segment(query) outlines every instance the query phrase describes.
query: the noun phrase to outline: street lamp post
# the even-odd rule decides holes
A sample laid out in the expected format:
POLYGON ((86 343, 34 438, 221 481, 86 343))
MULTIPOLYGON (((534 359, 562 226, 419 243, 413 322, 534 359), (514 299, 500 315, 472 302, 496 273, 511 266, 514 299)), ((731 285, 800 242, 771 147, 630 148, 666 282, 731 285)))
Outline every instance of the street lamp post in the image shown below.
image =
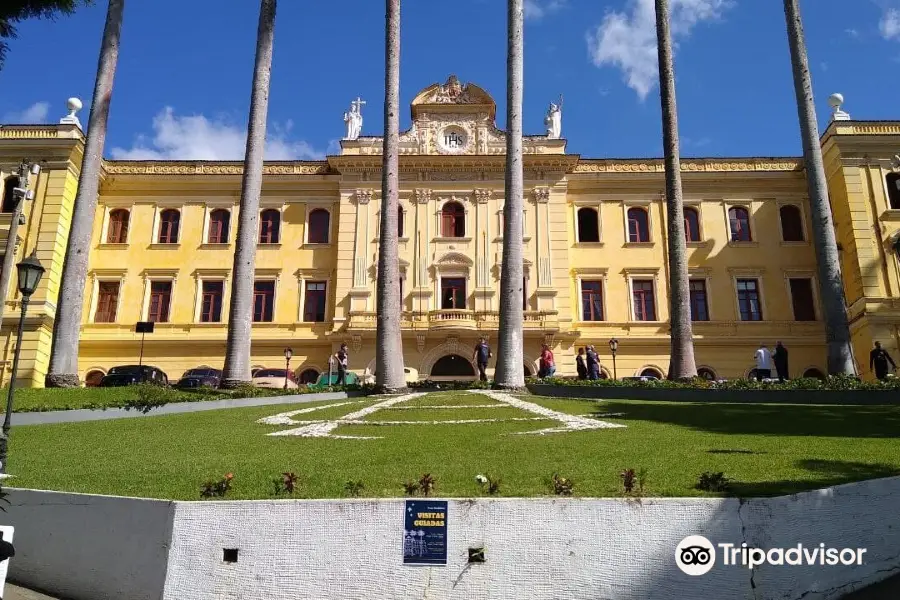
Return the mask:
POLYGON ((612 354, 613 364, 613 374, 614 380, 617 380, 617 373, 616 358, 618 346, 619 341, 615 338, 609 340, 609 346, 612 354))
POLYGON ((11 425, 11 415, 13 407, 14 394, 26 314, 30 298, 37 288, 45 269, 37 259, 35 250, 30 256, 16 265, 18 273, 18 289, 22 295, 21 306, 21 312, 18 325, 18 331, 10 380, 4 421, 0 435, 0 473, 6 474, 9 433, 11 425))
POLYGON ((284 355, 286 362, 286 371, 285 376, 284 389, 287 390, 288 388, 288 379, 290 371, 289 366, 293 353, 291 348, 286 348, 284 351, 284 355))

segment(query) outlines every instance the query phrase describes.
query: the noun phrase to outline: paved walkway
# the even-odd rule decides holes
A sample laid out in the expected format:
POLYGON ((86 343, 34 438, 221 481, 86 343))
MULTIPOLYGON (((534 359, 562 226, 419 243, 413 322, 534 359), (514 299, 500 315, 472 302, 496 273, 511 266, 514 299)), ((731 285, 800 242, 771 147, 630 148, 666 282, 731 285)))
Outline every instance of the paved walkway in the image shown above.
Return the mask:
MULTIPOLYGON (((326 392, 328 393, 297 394, 278 396, 209 401, 172 403, 156 408, 145 414, 138 410, 128 410, 121 408, 64 410, 60 411, 13 413, 12 418, 13 426, 78 422, 177 414, 235 408, 239 408, 286 404, 298 404, 343 399, 358 395, 341 392, 326 392)), ((0 421, 5 417, 0 412, 0 421)))
POLYGON ((2 600, 58 600, 49 596, 10 584, 6 583, 5 588, 5 592, 2 600))

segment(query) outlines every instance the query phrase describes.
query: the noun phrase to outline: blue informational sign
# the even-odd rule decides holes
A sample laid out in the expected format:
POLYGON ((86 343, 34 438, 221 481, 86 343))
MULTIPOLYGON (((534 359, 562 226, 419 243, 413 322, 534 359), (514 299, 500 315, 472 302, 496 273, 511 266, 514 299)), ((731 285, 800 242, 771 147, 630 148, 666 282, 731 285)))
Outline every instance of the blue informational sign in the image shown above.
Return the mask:
POLYGON ((447 565, 447 517, 448 505, 447 501, 415 500, 406 500, 403 548, 403 564, 447 565))

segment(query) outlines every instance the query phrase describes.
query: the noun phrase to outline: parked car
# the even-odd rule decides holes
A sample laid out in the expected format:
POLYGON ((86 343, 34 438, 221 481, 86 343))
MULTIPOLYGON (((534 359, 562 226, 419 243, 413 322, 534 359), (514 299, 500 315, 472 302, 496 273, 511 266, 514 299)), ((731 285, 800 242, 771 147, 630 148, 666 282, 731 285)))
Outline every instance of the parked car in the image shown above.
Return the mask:
MULTIPOLYGON (((309 384, 309 389, 325 389, 332 386, 336 386, 338 381, 338 376, 337 372, 331 372, 329 381, 329 372, 325 372, 320 375, 315 383, 309 384)), ((355 385, 361 383, 359 378, 354 372, 347 372, 346 374, 345 381, 346 385, 355 385)))
POLYGON ((221 382, 222 374, 222 370, 205 367, 200 367, 186 370, 182 377, 174 386, 179 389, 194 389, 207 387, 210 388, 218 388, 221 382))
POLYGON ((270 369, 266 368, 258 371, 253 375, 252 381, 252 385, 256 387, 266 388, 281 389, 285 388, 285 382, 287 379, 287 389, 297 389, 299 386, 293 372, 285 369, 270 369))
POLYGON ((100 382, 100 387, 119 387, 137 384, 146 383, 154 384, 164 386, 168 386, 168 377, 162 370, 154 366, 140 365, 113 366, 100 382))
MULTIPOLYGON (((409 367, 404 367, 405 381, 407 384, 419 382, 419 374, 417 370, 409 367)), ((374 384, 376 380, 376 376, 374 371, 364 377, 364 382, 367 384, 374 384)))

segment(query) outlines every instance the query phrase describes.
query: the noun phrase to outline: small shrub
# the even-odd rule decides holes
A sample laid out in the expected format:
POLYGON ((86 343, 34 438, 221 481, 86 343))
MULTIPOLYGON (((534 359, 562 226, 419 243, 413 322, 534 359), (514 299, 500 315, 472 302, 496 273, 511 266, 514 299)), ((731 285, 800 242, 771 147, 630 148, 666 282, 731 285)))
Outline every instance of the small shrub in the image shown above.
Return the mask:
POLYGON ((635 469, 628 469, 620 472, 620 477, 622 478, 625 494, 631 494, 633 491, 636 479, 635 469))
POLYGON ((758 382, 754 379, 738 378, 740 379, 711 381, 700 378, 676 381, 664 380, 650 380, 646 381, 632 380, 584 380, 565 378, 548 378, 541 380, 531 378, 527 379, 527 384, 540 384, 558 386, 591 387, 642 388, 677 389, 744 390, 815 390, 860 391, 881 391, 900 390, 900 378, 893 378, 882 381, 864 381, 854 376, 831 376, 823 380, 812 378, 803 378, 788 380, 782 383, 775 381, 758 382))
POLYGON ((419 489, 425 497, 429 496, 433 493, 436 483, 435 478, 429 473, 425 473, 427 474, 423 474, 418 483, 419 489))
POLYGON ((138 384, 133 387, 136 396, 125 402, 124 407, 128 410, 137 410, 144 414, 148 413, 155 408, 165 405, 173 401, 173 397, 178 397, 172 391, 159 385, 151 384, 138 384))
POLYGON ((643 496, 646 483, 647 482, 648 472, 646 468, 640 468, 637 474, 637 478, 638 490, 639 495, 643 496))
POLYGON ((349 497, 358 497, 361 493, 364 488, 364 483, 360 480, 354 481, 350 480, 345 485, 345 490, 349 497))
POLYGON ((710 492, 723 492, 727 491, 730 481, 723 472, 713 472, 707 471, 700 475, 698 483, 695 487, 700 490, 710 492))
POLYGON ((419 483, 414 481, 408 481, 403 484, 403 488, 407 496, 414 496, 418 493, 419 489, 419 483))
POLYGON ((551 478, 551 484, 554 494, 562 496, 569 496, 573 495, 574 483, 571 479, 565 478, 555 473, 551 478))
POLYGON ((223 497, 231 490, 232 481, 234 477, 232 473, 227 473, 224 477, 217 481, 207 481, 201 488, 201 492, 200 494, 202 498, 223 497))
POLYGON ((501 479, 498 477, 496 478, 489 475, 477 475, 476 480, 484 491, 485 491, 490 495, 497 495, 500 490, 501 479))
POLYGON ((275 491, 275 495, 281 495, 283 492, 292 496, 298 485, 298 476, 292 472, 285 472, 278 478, 273 479, 273 483, 275 491))

